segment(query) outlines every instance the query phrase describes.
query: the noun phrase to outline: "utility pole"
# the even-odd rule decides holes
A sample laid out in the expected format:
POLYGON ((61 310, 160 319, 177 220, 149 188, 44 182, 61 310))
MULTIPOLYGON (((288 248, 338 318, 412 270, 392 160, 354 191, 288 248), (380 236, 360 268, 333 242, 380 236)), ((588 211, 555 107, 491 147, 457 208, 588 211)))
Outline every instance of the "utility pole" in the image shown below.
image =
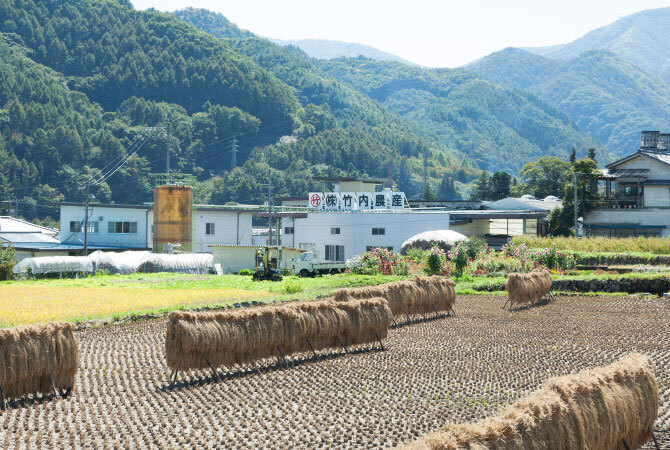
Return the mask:
POLYGON ((423 153, 423 184, 425 189, 425 185, 426 186, 428 178, 427 170, 428 164, 428 154, 426 149, 423 153))
POLYGON ((237 156, 238 150, 237 145, 238 141, 234 136, 231 145, 231 155, 232 153, 231 162, 231 172, 237 165, 237 156))
POLYGON ((170 122, 167 122, 166 133, 166 172, 168 180, 169 185, 170 183, 170 175, 169 177, 170 171, 170 122))
POLYGON ((578 195, 577 190, 578 186, 578 173, 574 171, 573 176, 573 195, 574 213, 573 211, 574 217, 574 223, 575 237, 578 237, 578 195))
POLYGON ((272 246, 273 231, 272 233, 273 211, 272 183, 271 174, 272 173, 268 173, 268 180, 267 184, 268 190, 267 198, 268 206, 268 227, 269 245, 272 246))
POLYGON ((89 188, 90 184, 88 178, 85 183, 85 208, 84 231, 84 256, 88 256, 87 238, 88 232, 88 227, 89 205, 89 188))

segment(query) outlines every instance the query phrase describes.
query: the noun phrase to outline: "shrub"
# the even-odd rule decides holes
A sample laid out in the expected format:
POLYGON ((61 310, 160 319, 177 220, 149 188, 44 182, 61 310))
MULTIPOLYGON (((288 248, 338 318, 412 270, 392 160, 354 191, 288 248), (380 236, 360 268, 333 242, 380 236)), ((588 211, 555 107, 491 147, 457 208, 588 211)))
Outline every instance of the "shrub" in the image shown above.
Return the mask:
POLYGON ((568 270, 574 268, 576 264, 576 260, 574 256, 557 250, 555 243, 553 246, 539 250, 534 255, 533 259, 544 266, 550 269, 555 269, 568 270))
POLYGON ((534 269, 534 261, 531 259, 519 258, 505 254, 503 251, 496 253, 488 253, 480 255, 477 259, 472 260, 467 270, 474 275, 483 275, 493 273, 507 274, 512 273, 525 273, 534 269))
POLYGON ((242 269, 237 273, 238 275, 249 276, 253 275, 254 272, 252 270, 248 269, 242 269))
POLYGON ((353 273, 369 275, 383 274, 384 275, 407 275, 409 272, 409 260, 396 254, 392 251, 382 248, 377 248, 360 256, 357 256, 347 261, 346 265, 353 273))
POLYGON ((4 281, 13 279, 13 269, 16 263, 15 258, 15 249, 9 245, 8 247, 4 249, 0 247, 0 281, 4 281))
POLYGON ((445 259, 446 259, 444 250, 434 245, 429 252, 426 261, 426 265, 423 270, 430 275, 442 275, 444 271, 445 259))
POLYGON ((457 276, 461 276, 468 264, 468 256, 466 251, 462 243, 458 243, 452 250, 447 253, 449 259, 453 265, 453 271, 457 276))
POLYGON ((293 294, 301 292, 305 289, 304 288, 301 284, 297 282, 289 281, 284 284, 281 289, 283 293, 289 294, 293 294))
POLYGON ((479 254, 484 252, 488 252, 488 245, 485 240, 477 237, 472 237, 467 240, 460 243, 459 244, 465 252, 467 256, 467 258, 472 259, 476 258, 479 254))

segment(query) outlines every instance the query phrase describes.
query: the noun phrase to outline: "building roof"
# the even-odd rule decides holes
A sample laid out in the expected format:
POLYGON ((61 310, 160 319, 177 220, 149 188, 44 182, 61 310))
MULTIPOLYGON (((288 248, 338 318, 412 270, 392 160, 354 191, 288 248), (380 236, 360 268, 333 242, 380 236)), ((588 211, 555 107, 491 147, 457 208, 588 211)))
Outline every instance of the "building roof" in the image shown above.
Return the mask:
MULTIPOLYGON (((115 208, 136 209, 140 209, 149 210, 153 208, 152 204, 135 205, 125 204, 118 204, 108 203, 110 204, 102 203, 89 203, 88 207, 109 208, 115 208)), ((58 205, 65 206, 73 206, 84 207, 85 205, 84 203, 72 202, 62 202, 58 205)))
POLYGON ((549 213, 549 210, 538 209, 533 210, 469 210, 449 211, 450 221, 454 221, 474 219, 539 219, 547 217, 549 213))
POLYGON ((0 216, 0 232, 35 232, 50 235, 55 235, 59 233, 59 230, 34 224, 30 222, 9 216, 0 216))
POLYGON ((15 231, 1 232, 0 230, 0 243, 8 243, 13 245, 17 243, 25 244, 26 243, 45 243, 58 244, 60 241, 51 235, 38 232, 19 232, 15 231))
POLYGON ((645 186, 651 186, 649 185, 656 186, 670 186, 670 180, 646 180, 644 183, 645 186))
POLYGON ((488 204, 488 209, 502 211, 500 210, 517 211, 545 211, 549 212, 558 207, 561 207, 562 203, 559 199, 555 199, 548 197, 543 200, 542 199, 526 198, 518 198, 508 197, 503 199, 492 202, 488 204))
POLYGON ((608 169, 614 168, 619 165, 624 163, 638 156, 644 156, 658 161, 665 164, 670 165, 670 152, 657 151, 643 150, 639 150, 632 154, 611 163, 605 166, 608 169))
POLYGON ((275 197, 274 201, 278 202, 293 201, 303 201, 307 202, 308 200, 308 196, 281 196, 279 197, 275 197))
POLYGON ((353 182, 357 181, 366 183, 382 184, 390 180, 386 178, 366 178, 362 177, 326 176, 316 176, 311 178, 315 180, 321 181, 336 182, 353 182))
MULTIPOLYGON (((260 245, 246 245, 224 244, 211 244, 207 247, 216 248, 251 248, 255 249, 265 247, 260 245)), ((279 246, 283 249, 301 252, 305 252, 308 250, 293 247, 289 246, 279 246)), ((274 245, 270 247, 275 247, 274 245)))

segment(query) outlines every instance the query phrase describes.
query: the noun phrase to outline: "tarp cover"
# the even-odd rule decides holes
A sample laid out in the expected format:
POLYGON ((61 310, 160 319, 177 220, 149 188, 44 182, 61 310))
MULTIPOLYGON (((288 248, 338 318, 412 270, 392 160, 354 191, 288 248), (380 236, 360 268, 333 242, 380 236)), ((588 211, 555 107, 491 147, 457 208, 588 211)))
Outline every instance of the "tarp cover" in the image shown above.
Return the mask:
POLYGON ((152 273, 153 272, 175 272, 180 273, 203 274, 210 273, 213 269, 213 255, 205 253, 179 254, 152 254, 138 267, 138 272, 152 273))
POLYGON ((432 242, 441 242, 448 245, 455 245, 457 242, 469 239, 464 235, 452 230, 433 230, 420 233, 408 239, 402 244, 401 249, 410 246, 417 241, 432 242))
POLYGON ((135 273, 143 262, 152 254, 147 251, 127 251, 118 253, 114 252, 108 252, 96 251, 88 256, 96 265, 96 270, 106 270, 110 273, 127 274, 135 273))
POLYGON ((31 272, 33 274, 71 273, 93 273, 93 263, 89 257, 79 256, 49 256, 47 257, 42 257, 28 258, 24 259, 15 266, 13 270, 14 274, 31 272))
POLYGON ((26 258, 14 267, 14 273, 26 273, 30 270, 34 274, 67 273, 92 273, 94 269, 99 270, 105 270, 111 273, 128 274, 138 272, 166 272, 200 274, 210 273, 213 269, 213 254, 154 254, 147 251, 104 252, 97 251, 87 257, 81 256, 58 256, 26 258))

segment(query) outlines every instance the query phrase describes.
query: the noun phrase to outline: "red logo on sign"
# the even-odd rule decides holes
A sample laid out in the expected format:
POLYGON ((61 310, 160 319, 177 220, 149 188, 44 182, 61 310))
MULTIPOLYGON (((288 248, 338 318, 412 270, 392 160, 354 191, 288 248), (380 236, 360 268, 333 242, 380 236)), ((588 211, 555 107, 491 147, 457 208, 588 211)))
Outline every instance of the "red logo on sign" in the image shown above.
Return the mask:
POLYGON ((310 199, 310 203, 312 207, 319 207, 321 204, 322 200, 320 195, 318 194, 313 194, 310 199))

